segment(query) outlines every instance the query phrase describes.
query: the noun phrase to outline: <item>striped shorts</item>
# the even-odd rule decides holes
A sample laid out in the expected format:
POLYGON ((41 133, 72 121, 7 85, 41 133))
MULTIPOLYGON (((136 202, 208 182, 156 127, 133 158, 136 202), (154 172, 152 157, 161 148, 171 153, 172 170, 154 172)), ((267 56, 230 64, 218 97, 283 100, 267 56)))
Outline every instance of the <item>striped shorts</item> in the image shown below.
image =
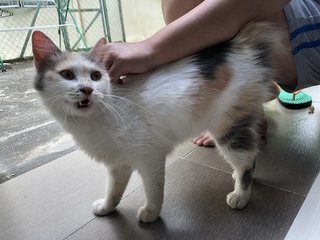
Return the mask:
POLYGON ((284 9, 284 11, 289 27, 292 52, 293 57, 296 67, 298 80, 297 89, 299 89, 320 84, 320 0, 292 0, 284 9))

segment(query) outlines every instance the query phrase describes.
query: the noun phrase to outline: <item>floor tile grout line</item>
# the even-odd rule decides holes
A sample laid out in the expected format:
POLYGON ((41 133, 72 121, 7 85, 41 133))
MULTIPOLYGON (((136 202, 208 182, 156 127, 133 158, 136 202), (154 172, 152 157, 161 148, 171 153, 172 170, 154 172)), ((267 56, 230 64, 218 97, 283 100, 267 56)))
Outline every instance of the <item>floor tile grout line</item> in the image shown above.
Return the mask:
MULTIPOLYGON (((279 187, 269 184, 258 181, 255 179, 254 181, 257 183, 279 190, 284 191, 304 198, 307 197, 303 195, 296 192, 295 192, 279 187)), ((178 160, 170 165, 166 166, 168 170, 183 160, 197 149, 197 147, 194 147, 192 150, 180 157, 178 157, 178 160)), ((199 165, 203 167, 207 167, 207 168, 215 170, 226 174, 231 175, 231 173, 227 171, 225 171, 221 169, 206 165, 207 164, 202 164, 191 161, 187 161, 195 165, 199 165)), ((97 218, 95 217, 89 221, 84 224, 64 238, 61 240, 66 240, 80 230, 92 222, 97 218)), ((121 199, 121 201, 122 201, 126 199, 135 193, 143 188, 143 186, 140 186, 121 199)))
POLYGON ((256 179, 254 179, 254 182, 270 187, 283 191, 296 195, 300 197, 306 198, 306 196, 302 194, 298 193, 294 191, 293 191, 283 188, 270 184, 264 183, 256 179))
MULTIPOLYGON (((94 218, 87 222, 77 229, 71 233, 66 237, 61 240, 65 240, 83 228, 87 225, 89 224, 97 218, 95 216, 94 218)), ((182 160, 187 156, 193 152, 196 148, 196 147, 181 157, 178 157, 178 160, 172 164, 167 166, 167 170, 168 169, 175 165, 182 160)), ((129 197, 135 193, 143 188, 143 186, 139 186, 127 195, 120 200, 122 201, 129 197)))
POLYGON ((81 226, 71 233, 66 237, 61 240, 66 240, 80 230, 89 224, 97 218, 95 217, 83 225, 81 226))
MULTIPOLYGON (((66 240, 71 236, 86 226, 95 220, 98 217, 93 217, 93 218, 84 224, 82 225, 77 229, 71 233, 66 237, 61 240, 66 240)), ((124 200, 133 194, 143 188, 141 187, 143 186, 140 186, 134 190, 127 195, 121 199, 121 201, 124 200)))
MULTIPOLYGON (((167 166, 167 170, 165 171, 167 171, 172 167, 182 160, 187 156, 193 152, 196 148, 196 147, 193 149, 192 150, 181 157, 178 157, 178 160, 175 162, 167 166)), ((142 185, 138 187, 131 192, 127 195, 121 199, 121 201, 127 198, 136 192, 143 188, 143 185, 142 185)))
POLYGON ((193 152, 199 147, 195 146, 194 146, 192 150, 191 150, 185 154, 181 156, 181 158, 185 158, 193 152))
MULTIPOLYGON (((254 181, 257 183, 279 190, 283 191, 296 195, 300 197, 306 198, 307 197, 303 195, 296 192, 295 192, 279 187, 269 184, 258 181, 255 179, 254 181)), ((203 164, 198 163, 191 161, 187 161, 190 162, 192 164, 197 165, 218 171, 226 174, 231 175, 231 173, 218 168, 217 168, 203 164)), ((98 217, 94 217, 89 221, 84 224, 64 238, 61 240, 66 240, 80 230, 95 220, 98 217)), ((168 170, 172 168, 175 165, 183 160, 189 155, 197 149, 197 147, 196 147, 181 157, 175 162, 167 167, 168 170)), ((126 199, 135 193, 143 188, 143 186, 140 186, 134 190, 130 193, 121 199, 121 201, 125 200, 126 199)))
POLYGON ((143 188, 142 184, 141 186, 140 186, 131 192, 127 195, 121 199, 121 201, 124 200, 135 193, 136 192, 143 188))
MULTIPOLYGON (((171 164, 166 167, 167 170, 166 171, 168 170, 182 160, 187 156, 193 152, 196 148, 196 147, 192 149, 192 150, 180 157, 178 157, 178 160, 171 164)), ((138 187, 131 192, 127 195, 120 200, 123 200, 135 193, 137 191, 138 191, 143 188, 143 185, 142 185, 138 187)))
MULTIPOLYGON (((265 183, 260 181, 255 178, 254 177, 254 182, 273 188, 290 193, 298 196, 303 197, 305 198, 306 196, 302 194, 283 188, 270 184, 265 183)), ((206 165, 206 164, 197 163, 192 161, 188 161, 190 162, 194 163, 192 164, 201 165, 199 166, 207 167, 214 170, 225 173, 229 175, 231 175, 233 174, 229 172, 221 169, 206 165)))
POLYGON ((178 160, 171 164, 167 166, 167 170, 166 171, 170 169, 178 163, 183 160, 197 149, 197 147, 194 147, 192 150, 187 153, 183 155, 178 157, 178 160))
POLYGON ((198 165, 205 167, 209 167, 208 168, 216 170, 227 174, 231 175, 233 174, 229 172, 222 169, 210 166, 206 164, 196 162, 189 160, 187 160, 187 161, 192 163, 198 165))

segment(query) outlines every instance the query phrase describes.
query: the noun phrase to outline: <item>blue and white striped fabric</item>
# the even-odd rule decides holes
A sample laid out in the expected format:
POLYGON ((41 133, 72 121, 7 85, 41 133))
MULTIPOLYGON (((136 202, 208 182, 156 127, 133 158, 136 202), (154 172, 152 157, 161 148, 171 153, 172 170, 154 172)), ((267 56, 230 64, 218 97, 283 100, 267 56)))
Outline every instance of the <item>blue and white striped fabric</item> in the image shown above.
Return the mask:
POLYGON ((297 71, 298 79, 298 84, 297 89, 299 89, 320 84, 320 0, 292 0, 284 9, 289 27, 292 52, 297 71))

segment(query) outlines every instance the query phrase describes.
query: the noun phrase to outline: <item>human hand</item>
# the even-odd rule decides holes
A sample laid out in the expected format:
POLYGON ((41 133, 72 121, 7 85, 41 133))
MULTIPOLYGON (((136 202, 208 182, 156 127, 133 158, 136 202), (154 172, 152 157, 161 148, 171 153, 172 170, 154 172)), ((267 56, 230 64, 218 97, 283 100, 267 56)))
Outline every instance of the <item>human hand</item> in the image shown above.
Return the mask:
POLYGON ((107 43, 105 47, 104 63, 109 74, 111 81, 118 81, 122 76, 126 76, 130 74, 134 74, 146 72, 150 70, 154 67, 153 54, 152 49, 146 41, 140 41, 142 42, 130 43, 115 42, 113 43, 107 43))

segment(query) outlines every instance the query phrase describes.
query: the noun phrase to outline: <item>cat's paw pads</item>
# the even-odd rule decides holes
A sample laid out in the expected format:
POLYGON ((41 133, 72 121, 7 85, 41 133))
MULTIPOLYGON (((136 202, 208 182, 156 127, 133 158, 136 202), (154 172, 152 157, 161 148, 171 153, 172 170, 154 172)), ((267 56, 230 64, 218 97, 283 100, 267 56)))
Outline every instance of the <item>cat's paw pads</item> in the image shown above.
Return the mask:
POLYGON ((99 199, 95 201, 94 201, 92 205, 94 215, 95 214, 101 216, 106 215, 114 211, 115 209, 115 207, 108 206, 106 203, 105 199, 99 199))
POLYGON ((249 200, 249 197, 243 196, 235 192, 232 192, 227 195, 227 202, 230 207, 234 209, 243 209, 246 205, 249 200))
POLYGON ((159 215, 160 212, 158 211, 151 210, 145 207, 141 207, 138 212, 137 219, 138 217, 138 220, 146 223, 150 223, 153 222, 158 219, 159 215))

